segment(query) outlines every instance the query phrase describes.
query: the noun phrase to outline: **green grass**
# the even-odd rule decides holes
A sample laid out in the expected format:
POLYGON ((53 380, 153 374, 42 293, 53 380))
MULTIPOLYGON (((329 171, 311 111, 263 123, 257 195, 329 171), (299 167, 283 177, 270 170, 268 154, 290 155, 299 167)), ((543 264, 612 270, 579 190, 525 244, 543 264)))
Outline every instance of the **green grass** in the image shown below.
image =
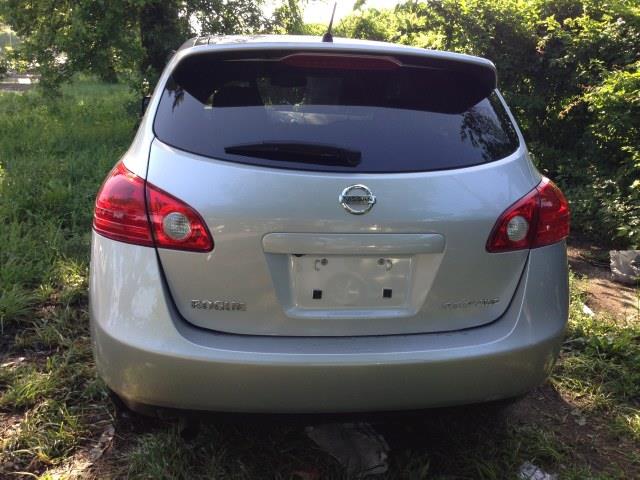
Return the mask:
POLYGON ((604 314, 593 316, 583 313, 582 306, 585 299, 585 295, 580 285, 580 281, 572 277, 570 317, 567 340, 564 345, 560 363, 556 369, 552 380, 558 389, 566 393, 577 406, 593 415, 605 415, 615 418, 613 429, 638 441, 640 437, 640 324, 636 315, 626 318, 618 318, 604 314))
POLYGON ((92 425, 108 415, 108 403, 94 372, 87 327, 86 298, 87 267, 93 197, 102 179, 130 142, 136 120, 128 109, 132 99, 125 88, 84 82, 66 89, 62 98, 49 99, 35 92, 24 94, 0 93, 0 264, 0 364, 0 412, 20 416, 20 426, 16 431, 0 440, 0 465, 10 463, 13 469, 41 473, 61 463, 83 442, 92 425))
MULTIPOLYGON (((0 92, 0 357, 0 478, 21 478, 22 473, 43 478, 67 478, 111 423, 117 434, 112 445, 90 470, 80 470, 79 478, 186 479, 223 478, 238 479, 282 479, 347 478, 340 465, 306 438, 302 424, 274 421, 200 419, 197 427, 186 421, 158 421, 118 415, 94 370, 87 325, 87 274, 92 205, 99 183, 131 141, 136 123, 136 101, 123 86, 105 86, 85 80, 65 89, 62 98, 49 99, 33 91, 23 95, 0 92)), ((572 279, 571 319, 567 340, 549 386, 543 387, 503 413, 485 407, 439 410, 408 418, 388 418, 375 425, 392 447, 388 478, 497 479, 514 478, 523 461, 530 461, 566 479, 633 478, 640 473, 640 328, 637 320, 585 315, 582 310, 581 280, 572 279)))

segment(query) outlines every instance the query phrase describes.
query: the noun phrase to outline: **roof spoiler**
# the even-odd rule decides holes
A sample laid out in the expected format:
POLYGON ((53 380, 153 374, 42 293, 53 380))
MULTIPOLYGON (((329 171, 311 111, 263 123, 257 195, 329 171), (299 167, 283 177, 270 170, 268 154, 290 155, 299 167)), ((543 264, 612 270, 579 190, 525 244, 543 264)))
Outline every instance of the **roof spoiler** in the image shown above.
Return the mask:
POLYGON ((427 51, 422 55, 413 55, 397 54, 393 56, 398 59, 405 65, 412 65, 441 70, 456 71, 467 75, 475 79, 485 92, 487 96, 497 88, 497 73, 495 65, 490 61, 486 59, 467 55, 436 51, 427 51))
MULTIPOLYGON (((215 53, 223 56, 232 52, 238 58, 255 56, 259 52, 271 52, 271 57, 278 56, 285 57, 292 54, 311 53, 329 55, 367 55, 397 59, 401 64, 446 71, 460 72, 474 81, 476 94, 482 92, 484 97, 489 96, 497 87, 497 74, 495 65, 489 60, 479 57, 464 54, 388 44, 380 42, 351 41, 347 39, 334 38, 334 43, 311 41, 315 37, 294 37, 297 41, 290 43, 278 36, 258 36, 253 37, 239 37, 213 36, 197 37, 185 43, 180 50, 195 46, 206 45, 213 48, 193 52, 199 54, 215 53)), ((188 54, 185 59, 193 56, 188 54)))

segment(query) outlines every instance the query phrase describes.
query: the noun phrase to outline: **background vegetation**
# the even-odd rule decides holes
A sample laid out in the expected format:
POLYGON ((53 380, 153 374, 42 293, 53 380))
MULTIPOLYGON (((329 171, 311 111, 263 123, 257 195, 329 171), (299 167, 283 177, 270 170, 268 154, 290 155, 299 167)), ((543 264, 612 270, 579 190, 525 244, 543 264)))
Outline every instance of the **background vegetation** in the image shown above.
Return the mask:
MULTIPOLYGON (((321 33, 324 27, 302 22, 303 3, 285 0, 267 17, 257 2, 202 0, 176 1, 0 0, 1 20, 19 34, 21 43, 0 56, 0 67, 35 72, 41 76, 40 90, 22 94, 0 93, 0 476, 52 478, 283 478, 308 479, 345 477, 337 462, 311 445, 300 425, 203 422, 200 430, 179 422, 146 421, 118 416, 94 370, 89 337, 86 293, 92 205, 99 183, 132 139, 137 124, 138 94, 151 88, 170 51, 193 33, 321 33)), ((500 86, 520 123, 538 167, 562 185, 572 204, 574 233, 607 246, 640 246, 640 145, 640 13, 637 1, 531 0, 460 1, 436 0, 425 3, 408 2, 387 10, 375 10, 358 0, 354 13, 336 25, 336 34, 459 51, 488 57, 498 65, 500 86)), ((527 397, 513 415, 497 421, 484 408, 442 413, 380 426, 393 449, 388 478, 513 478, 523 461, 531 461, 566 478, 640 478, 640 331, 637 314, 621 317, 585 311, 582 280, 573 277, 569 331, 550 384, 527 397)), ((0 44, 9 38, 5 29, 0 32, 0 44)))
MULTIPOLYGON (((195 422, 147 420, 118 414, 95 372, 88 329, 87 284, 91 216, 95 192, 117 157, 127 148, 135 132, 138 101, 129 87, 80 79, 63 87, 59 97, 45 98, 37 90, 24 93, 0 92, 0 131, 9 133, 0 136, 0 395, 0 478, 83 479, 209 479, 213 478, 314 480, 348 478, 339 464, 305 437, 304 428, 309 422, 327 422, 322 419, 287 422, 282 419, 196 418, 195 422)), ((381 478, 499 479, 516 477, 520 465, 527 460, 567 479, 640 479, 640 326, 637 311, 625 317, 585 314, 581 280, 573 279, 569 331, 550 385, 534 392, 505 414, 484 406, 442 410, 406 418, 378 419, 376 426, 392 447, 389 473, 381 478)))
MULTIPOLYGON (((368 9, 365 0, 356 0, 353 14, 336 25, 336 33, 347 37, 389 41, 426 48, 450 50, 488 57, 498 65, 500 87, 519 121, 537 165, 563 187, 572 204, 574 231, 583 237, 613 247, 640 247, 640 4, 635 0, 435 0, 424 2, 407 1, 391 9, 368 9)), ((4 0, 0 5, 0 15, 21 37, 23 44, 10 55, 37 70, 49 95, 77 72, 91 72, 108 81, 127 80, 137 91, 150 91, 171 50, 196 33, 233 34, 266 32, 308 34, 321 34, 323 25, 306 25, 302 19, 305 0, 282 0, 268 17, 264 14, 263 3, 246 0, 119 0, 100 2, 89 0, 4 0)))

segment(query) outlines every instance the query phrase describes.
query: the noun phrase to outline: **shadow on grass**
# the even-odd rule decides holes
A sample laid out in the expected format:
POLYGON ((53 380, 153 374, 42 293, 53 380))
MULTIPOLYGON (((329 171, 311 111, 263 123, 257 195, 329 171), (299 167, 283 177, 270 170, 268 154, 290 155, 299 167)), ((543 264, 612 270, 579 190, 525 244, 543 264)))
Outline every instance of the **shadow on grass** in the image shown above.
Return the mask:
POLYGON ((259 415, 187 413, 174 420, 145 419, 127 414, 119 420, 119 431, 128 430, 122 437, 133 444, 125 464, 119 462, 120 472, 132 478, 211 478, 217 475, 226 478, 252 479, 257 478, 348 478, 343 467, 306 436, 304 428, 332 423, 368 422, 389 444, 389 471, 380 478, 469 478, 515 478, 522 461, 531 460, 543 465, 554 465, 563 455, 552 433, 533 425, 522 425, 512 421, 510 413, 516 405, 492 404, 396 413, 321 415, 259 415))

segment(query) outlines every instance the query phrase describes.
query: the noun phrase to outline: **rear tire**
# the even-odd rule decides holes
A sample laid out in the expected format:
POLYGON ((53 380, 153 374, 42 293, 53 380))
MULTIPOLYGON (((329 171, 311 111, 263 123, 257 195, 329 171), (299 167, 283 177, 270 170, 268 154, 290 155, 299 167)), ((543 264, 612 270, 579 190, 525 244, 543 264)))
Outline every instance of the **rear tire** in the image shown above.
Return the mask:
POLYGON ((135 402, 129 401, 121 397, 114 391, 108 387, 107 388, 108 394, 114 406, 116 416, 121 417, 137 417, 158 418, 162 418, 162 416, 158 414, 158 410, 156 407, 145 405, 135 402))
POLYGON ((115 416, 119 418, 132 416, 138 413, 132 410, 122 398, 114 391, 108 387, 106 387, 107 393, 112 403, 114 408, 115 416))
POLYGON ((108 394, 113 404, 117 416, 128 417, 141 417, 152 418, 162 420, 176 420, 185 417, 184 412, 174 409, 155 406, 128 400, 121 397, 113 390, 107 387, 108 394))

